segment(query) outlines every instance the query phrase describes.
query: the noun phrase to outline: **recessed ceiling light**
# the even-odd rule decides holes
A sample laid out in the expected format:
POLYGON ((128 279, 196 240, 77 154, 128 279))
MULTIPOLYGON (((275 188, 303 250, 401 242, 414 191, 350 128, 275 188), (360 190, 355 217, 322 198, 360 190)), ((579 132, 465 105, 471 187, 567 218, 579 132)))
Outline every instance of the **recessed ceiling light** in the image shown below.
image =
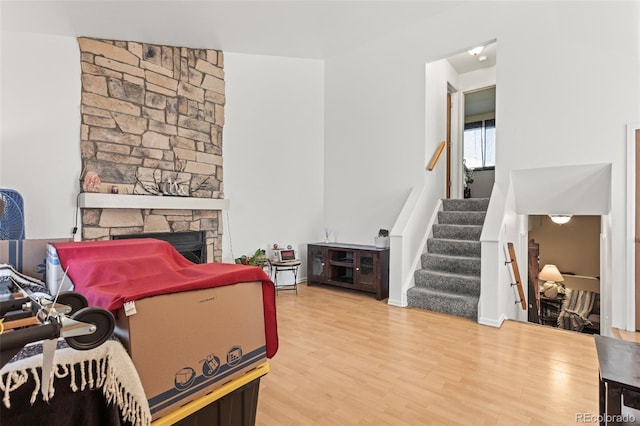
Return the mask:
POLYGON ((487 56, 485 55, 481 55, 483 56, 479 56, 478 59, 479 62, 482 62, 487 60, 487 56))
POLYGON ((469 52, 468 53, 473 56, 476 56, 480 54, 484 48, 484 46, 479 46, 467 51, 469 52))

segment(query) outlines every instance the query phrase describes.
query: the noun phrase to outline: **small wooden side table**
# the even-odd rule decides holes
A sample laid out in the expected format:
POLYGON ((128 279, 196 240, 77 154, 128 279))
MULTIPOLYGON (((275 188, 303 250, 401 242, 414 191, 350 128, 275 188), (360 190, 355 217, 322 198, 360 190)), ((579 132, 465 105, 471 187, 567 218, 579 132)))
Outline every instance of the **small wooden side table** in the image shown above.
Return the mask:
POLYGON ((269 262, 271 273, 271 277, 274 283, 276 291, 281 290, 295 290, 297 296, 297 277, 298 269, 301 264, 301 260, 281 261, 276 261, 270 260, 269 262), (283 284, 279 285, 277 281, 279 271, 280 272, 284 272, 286 271, 293 272, 294 278, 293 284, 283 284))

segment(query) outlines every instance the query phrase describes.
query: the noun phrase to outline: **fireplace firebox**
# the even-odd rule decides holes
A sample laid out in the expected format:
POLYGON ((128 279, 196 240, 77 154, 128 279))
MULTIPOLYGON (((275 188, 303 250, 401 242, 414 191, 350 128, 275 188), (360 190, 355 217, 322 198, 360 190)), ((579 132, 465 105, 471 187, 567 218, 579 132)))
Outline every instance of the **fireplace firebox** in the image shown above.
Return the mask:
POLYGON ((183 232, 149 233, 138 234, 116 235, 112 236, 112 239, 152 238, 169 242, 175 249, 187 259, 194 263, 200 264, 207 262, 205 235, 205 231, 186 231, 183 232))

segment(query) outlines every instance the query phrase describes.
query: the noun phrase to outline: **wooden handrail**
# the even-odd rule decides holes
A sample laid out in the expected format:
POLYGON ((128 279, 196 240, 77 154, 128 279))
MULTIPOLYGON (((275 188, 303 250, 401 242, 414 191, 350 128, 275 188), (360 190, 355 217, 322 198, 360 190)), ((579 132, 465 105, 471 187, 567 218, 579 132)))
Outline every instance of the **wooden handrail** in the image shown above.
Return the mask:
POLYGON ((520 303, 523 310, 527 310, 527 306, 523 288, 520 276, 519 269, 516 257, 513 243, 509 242, 507 243, 509 258, 510 258, 507 264, 511 264, 513 271, 514 278, 516 282, 511 284, 517 286, 518 293, 520 298, 520 303))
POLYGON ((432 171, 435 167, 443 151, 446 146, 446 141, 442 140, 444 141, 441 141, 432 158, 427 167, 427 171, 432 171))

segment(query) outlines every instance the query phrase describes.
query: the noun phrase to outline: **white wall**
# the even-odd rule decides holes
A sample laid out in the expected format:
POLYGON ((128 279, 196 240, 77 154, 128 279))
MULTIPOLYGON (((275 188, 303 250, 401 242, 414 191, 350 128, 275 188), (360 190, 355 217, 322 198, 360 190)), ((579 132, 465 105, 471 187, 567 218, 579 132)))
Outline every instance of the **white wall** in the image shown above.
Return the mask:
MULTIPOLYGON (((424 167, 430 162, 439 144, 447 139, 447 100, 448 86, 458 89, 458 74, 446 59, 442 59, 425 65, 425 133, 424 142, 425 148, 424 167)), ((446 194, 446 150, 441 156, 434 170, 426 173, 428 175, 436 174, 437 178, 431 180, 430 184, 435 197, 443 198, 446 194)), ((454 113, 455 109, 453 107, 451 112, 452 118, 452 154, 457 153, 457 139, 454 131, 458 122, 454 113)), ((452 176, 459 171, 457 160, 451 160, 452 176)))
MULTIPOLYGON (((505 145, 498 153, 498 163, 502 159, 509 159, 509 169, 529 168, 534 164, 549 166, 597 163, 611 163, 611 217, 614 225, 611 230, 611 258, 624 261, 625 236, 630 232, 625 229, 626 213, 625 186, 626 182, 625 153, 622 142, 626 123, 637 121, 639 92, 638 39, 638 3, 610 3, 599 2, 581 6, 581 14, 576 14, 575 8, 565 4, 557 5, 546 15, 532 7, 529 14, 535 23, 533 32, 516 34, 504 43, 500 38, 501 59, 498 66, 499 104, 500 124, 497 129, 498 140, 518 137, 519 143, 505 145), (528 67, 516 63, 517 57, 503 55, 504 51, 519 48, 529 52, 530 57, 546 56, 544 62, 528 67), (520 80, 534 83, 522 85, 504 74, 505 69, 517 68, 520 80), (535 117, 536 122, 549 124, 542 126, 526 126, 524 117, 535 117), (516 89, 519 96, 528 101, 513 107, 516 89), (555 43, 555 50, 547 49, 555 43), (514 125, 519 122, 520 130, 514 125), (598 27, 598 31, 589 30, 598 27)), ((626 328, 626 288, 633 284, 625 279, 625 265, 612 269, 611 303, 612 311, 611 326, 626 328)), ((507 169, 496 168, 496 180, 502 185, 508 178, 507 169)))
MULTIPOLYGON (((421 254, 426 251, 426 242, 436 218, 434 212, 439 209, 441 199, 446 195, 446 152, 442 153, 434 169, 430 171, 424 171, 426 166, 431 160, 441 141, 446 140, 447 96, 449 87, 458 88, 458 75, 447 60, 443 59, 426 64, 424 73, 425 85, 424 121, 425 123, 423 145, 419 151, 423 156, 418 164, 422 166, 420 183, 414 186, 406 200, 401 200, 403 207, 394 220, 390 235, 390 269, 389 298, 388 303, 397 306, 407 306, 407 290, 415 285, 414 271, 420 268, 421 254)), ((452 164, 452 174, 456 173, 455 164, 452 164)), ((457 120, 453 120, 452 127, 457 126, 457 120)), ((456 141, 456 135, 452 133, 452 139, 456 141)), ((453 104, 459 99, 454 97, 453 104)))
MULTIPOLYGON (((495 114, 498 118, 496 183, 507 193, 511 170, 562 165, 601 163, 612 163, 612 215, 614 224, 611 257, 622 261, 625 257, 625 123, 636 122, 639 115, 639 4, 635 2, 474 2, 386 37, 345 55, 326 60, 326 130, 327 168, 325 211, 332 224, 346 239, 368 242, 371 231, 395 216, 407 192, 424 169, 424 157, 422 69, 425 63, 442 58, 486 40, 497 40, 500 52, 496 73, 497 94, 495 114), (377 172, 371 166, 382 154, 385 159, 383 172, 377 172)), ((612 326, 625 327, 624 297, 627 284, 623 266, 612 271, 614 316, 612 326)))
MULTIPOLYGON (((324 162, 323 141, 324 111, 324 66, 322 61, 229 53, 225 53, 226 103, 223 150, 224 162, 224 193, 231 201, 228 220, 224 232, 231 236, 230 247, 227 238, 223 256, 224 261, 232 261, 231 245, 235 257, 253 252, 259 247, 265 248, 274 242, 297 245, 299 258, 306 259, 306 244, 321 240, 322 231, 324 162)), ((306 277, 305 261, 300 276, 306 277)))
POLYGON ((495 179, 495 169, 489 169, 487 170, 475 170, 473 174, 473 183, 469 184, 471 191, 471 197, 476 198, 489 198, 491 195, 491 193, 495 179))
MULTIPOLYGON (((376 230, 393 224, 411 188, 421 184, 425 171, 426 159, 431 157, 437 145, 445 136, 434 131, 426 135, 425 88, 425 64, 438 60, 483 41, 495 38, 490 19, 484 26, 469 25, 476 20, 472 15, 443 13, 436 19, 406 28, 347 53, 326 59, 326 122, 325 139, 326 153, 325 220, 335 229, 338 241, 370 244, 376 230), (476 36, 468 34, 466 28, 481 29, 476 36), (456 22, 456 31, 450 31, 452 22, 456 22)), ((477 10, 476 5, 471 5, 469 10, 477 10)))
POLYGON ((20 191, 24 199, 27 238, 54 238, 69 237, 74 224, 76 195, 78 191, 81 162, 80 157, 80 57, 76 39, 68 37, 46 36, 36 34, 3 32, 1 50, 1 79, 0 182, 2 186, 20 191))

